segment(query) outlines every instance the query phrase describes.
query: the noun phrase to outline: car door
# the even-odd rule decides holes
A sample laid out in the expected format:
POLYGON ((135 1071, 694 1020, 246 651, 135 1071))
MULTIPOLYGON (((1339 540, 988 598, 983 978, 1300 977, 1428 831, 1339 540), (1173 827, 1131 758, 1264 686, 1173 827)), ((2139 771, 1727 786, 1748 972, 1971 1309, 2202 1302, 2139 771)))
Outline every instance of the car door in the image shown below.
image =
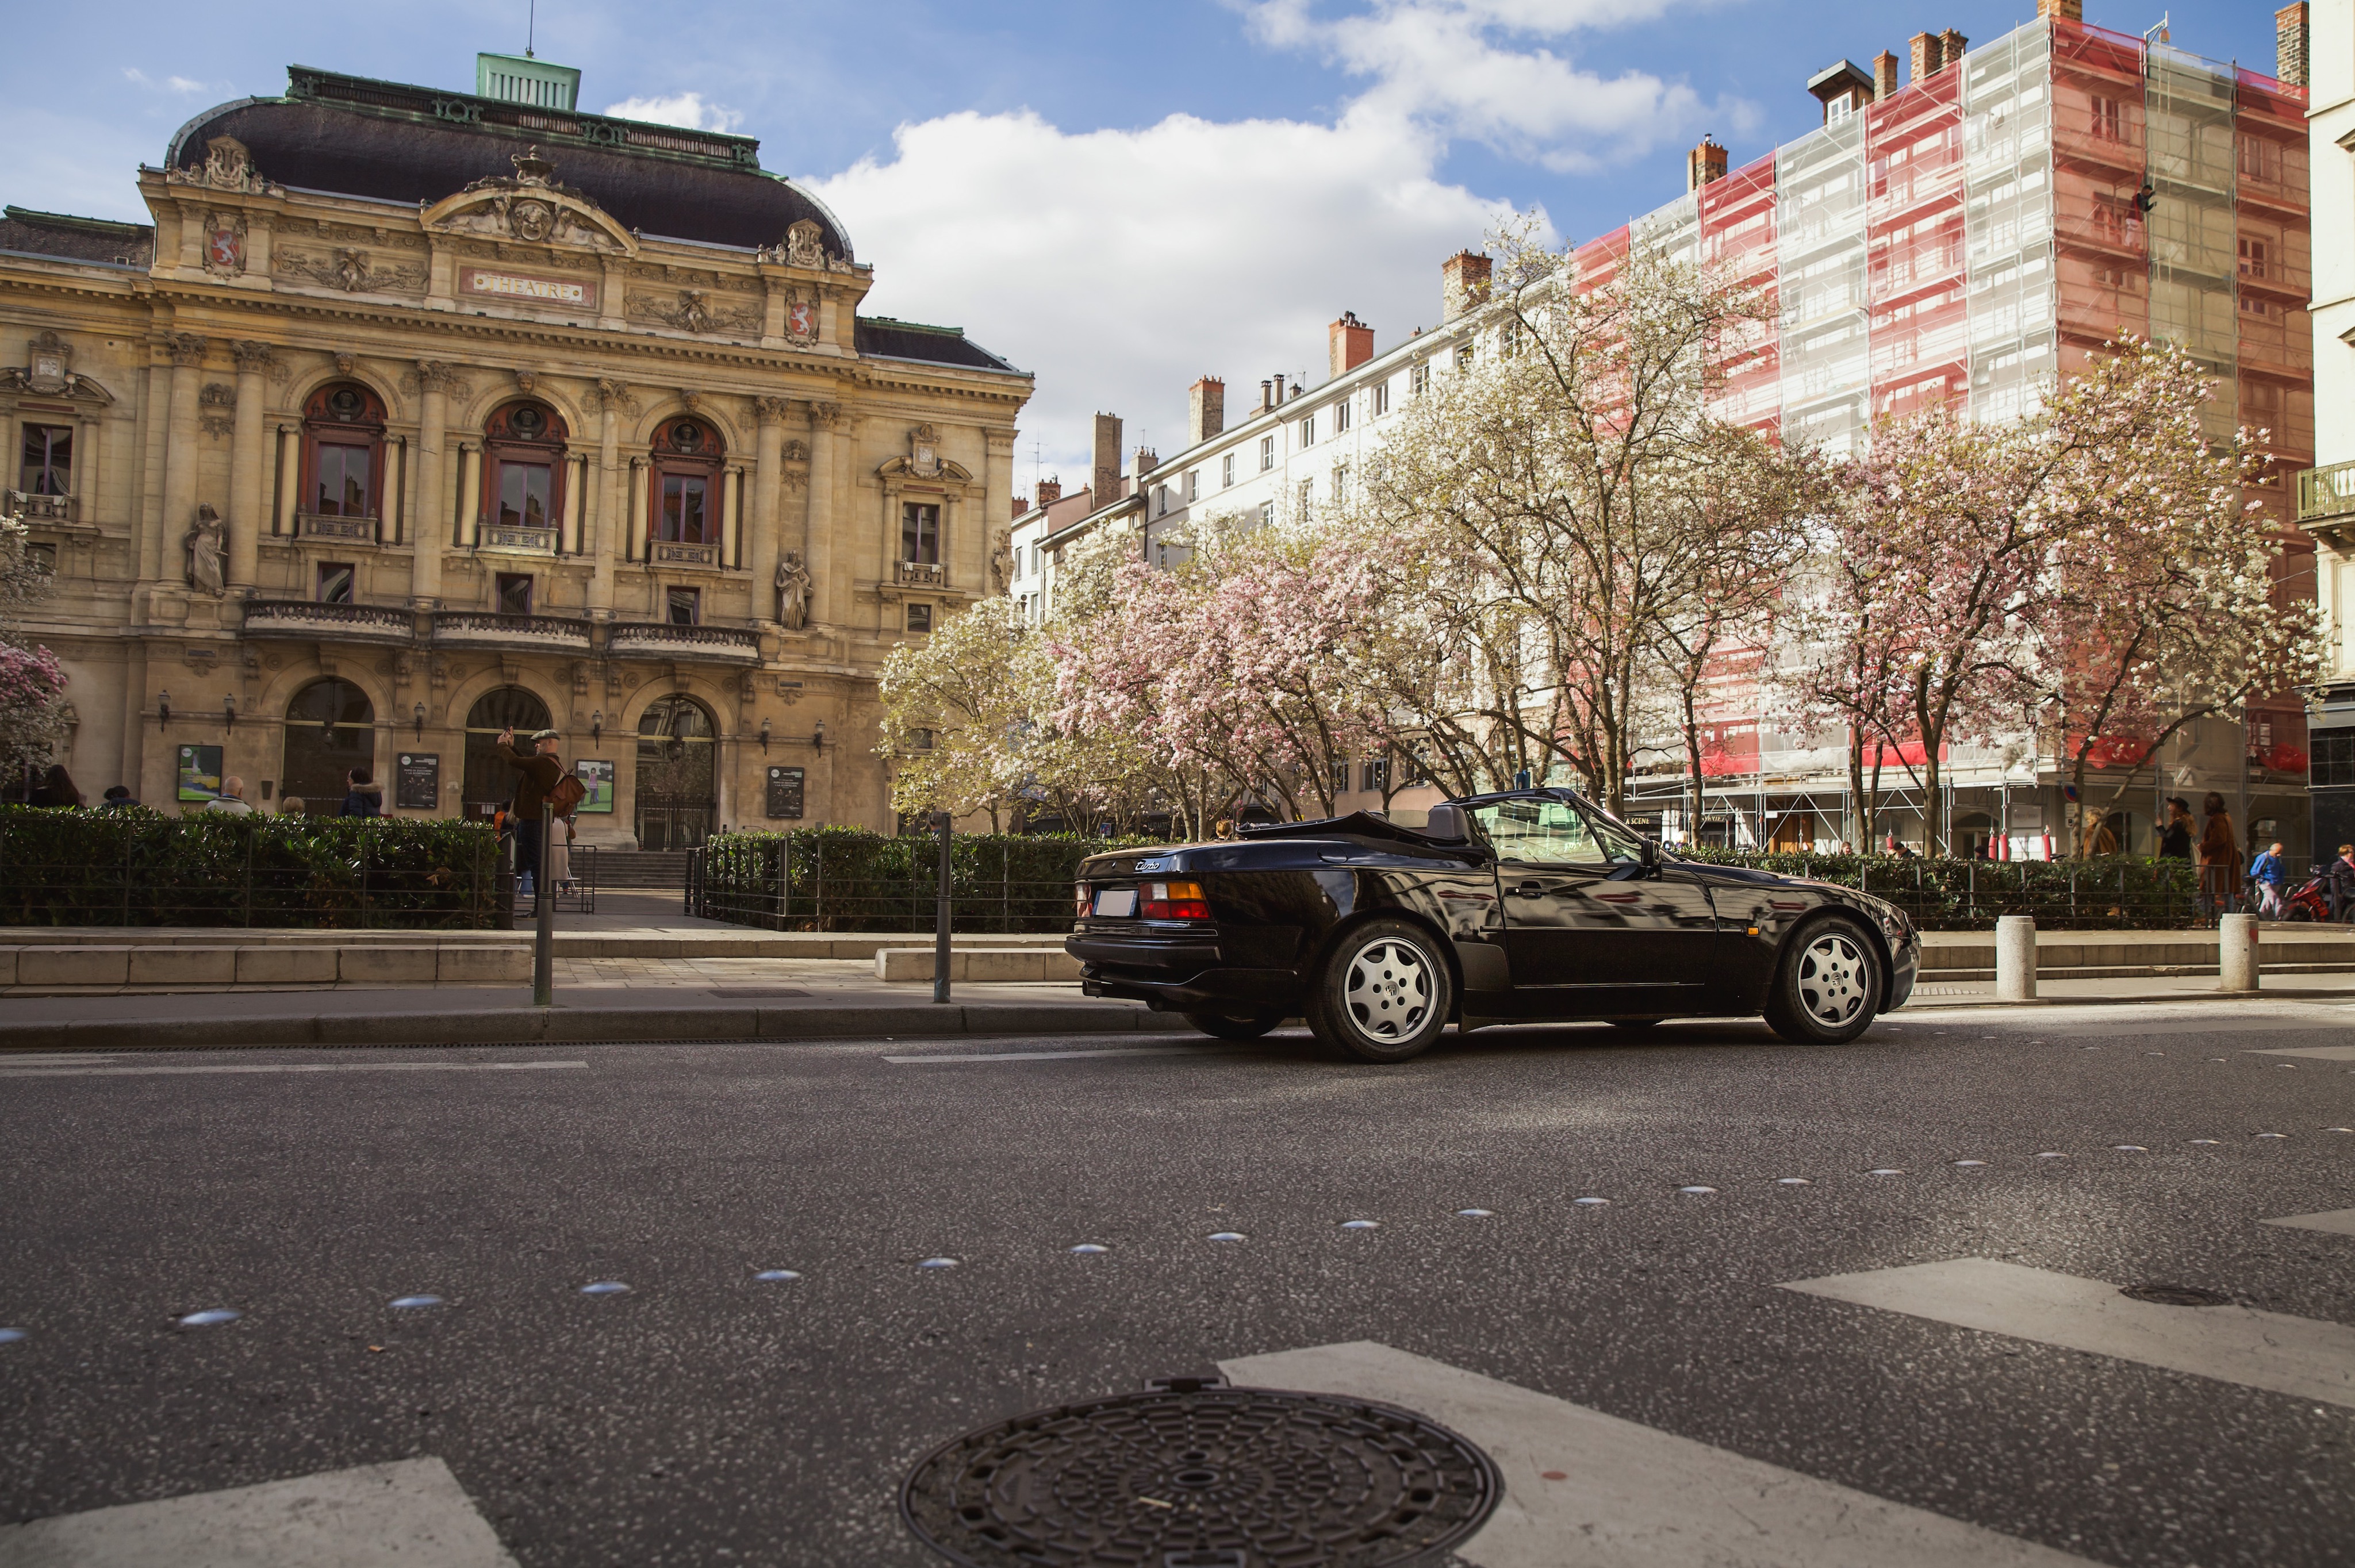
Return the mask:
POLYGON ((1707 888, 1673 864, 1653 863, 1634 833, 1562 795, 1513 797, 1476 808, 1474 813, 1496 852, 1513 984, 1529 1011, 1537 1013, 1697 1005, 1711 983, 1717 935, 1707 888))

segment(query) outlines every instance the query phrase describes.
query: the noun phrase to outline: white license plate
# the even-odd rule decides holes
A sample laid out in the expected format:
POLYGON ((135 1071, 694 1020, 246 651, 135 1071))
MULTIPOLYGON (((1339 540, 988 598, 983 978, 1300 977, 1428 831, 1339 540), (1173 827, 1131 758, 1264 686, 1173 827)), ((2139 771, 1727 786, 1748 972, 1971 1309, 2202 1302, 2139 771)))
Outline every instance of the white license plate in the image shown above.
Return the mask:
POLYGON ((1138 891, 1131 889, 1104 889, 1096 894, 1093 912, 1097 916, 1124 917, 1135 916, 1138 891))

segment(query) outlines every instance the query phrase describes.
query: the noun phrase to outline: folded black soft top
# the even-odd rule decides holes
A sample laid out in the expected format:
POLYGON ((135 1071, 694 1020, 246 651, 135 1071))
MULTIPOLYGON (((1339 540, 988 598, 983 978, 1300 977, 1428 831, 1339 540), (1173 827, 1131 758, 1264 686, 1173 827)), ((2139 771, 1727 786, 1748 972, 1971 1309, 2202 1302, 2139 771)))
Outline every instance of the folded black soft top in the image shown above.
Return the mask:
POLYGON ((1339 836, 1369 838, 1422 845, 1446 843, 1449 847, 1461 847, 1455 841, 1439 841, 1362 809, 1346 816, 1302 821, 1238 826, 1238 837, 1249 839, 1321 838, 1339 836))

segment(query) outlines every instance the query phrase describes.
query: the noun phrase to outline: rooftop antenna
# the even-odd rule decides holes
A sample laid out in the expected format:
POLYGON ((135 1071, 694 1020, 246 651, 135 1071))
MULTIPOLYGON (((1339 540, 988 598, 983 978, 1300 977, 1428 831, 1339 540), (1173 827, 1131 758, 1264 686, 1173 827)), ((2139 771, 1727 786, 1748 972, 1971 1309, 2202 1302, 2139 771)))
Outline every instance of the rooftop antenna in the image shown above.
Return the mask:
POLYGON ((536 0, 529 0, 527 14, 527 37, 526 58, 535 58, 534 48, 536 41, 536 0))

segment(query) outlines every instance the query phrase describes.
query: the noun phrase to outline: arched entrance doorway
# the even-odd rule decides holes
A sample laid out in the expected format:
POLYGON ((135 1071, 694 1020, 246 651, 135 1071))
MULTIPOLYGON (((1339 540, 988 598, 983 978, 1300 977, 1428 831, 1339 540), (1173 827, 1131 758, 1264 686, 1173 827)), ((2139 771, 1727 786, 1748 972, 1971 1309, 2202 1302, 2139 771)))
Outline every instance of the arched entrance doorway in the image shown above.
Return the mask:
POLYGON ((538 730, 552 727, 549 706, 529 690, 508 685, 485 693, 470 708, 466 724, 463 801, 466 816, 488 818, 514 799, 518 774, 496 751, 496 736, 512 726, 520 743, 538 730))
POLYGON ((375 738, 373 705, 360 687, 339 678, 324 678, 303 687, 287 705, 283 728, 283 748, 279 788, 280 796, 300 798, 306 813, 336 814, 347 790, 347 773, 355 768, 374 768, 375 738))
POLYGON ((715 809, 714 798, 716 727, 708 710, 689 697, 674 695, 655 699, 640 717, 635 770, 635 831, 641 850, 678 850, 699 846, 710 831, 715 809))

